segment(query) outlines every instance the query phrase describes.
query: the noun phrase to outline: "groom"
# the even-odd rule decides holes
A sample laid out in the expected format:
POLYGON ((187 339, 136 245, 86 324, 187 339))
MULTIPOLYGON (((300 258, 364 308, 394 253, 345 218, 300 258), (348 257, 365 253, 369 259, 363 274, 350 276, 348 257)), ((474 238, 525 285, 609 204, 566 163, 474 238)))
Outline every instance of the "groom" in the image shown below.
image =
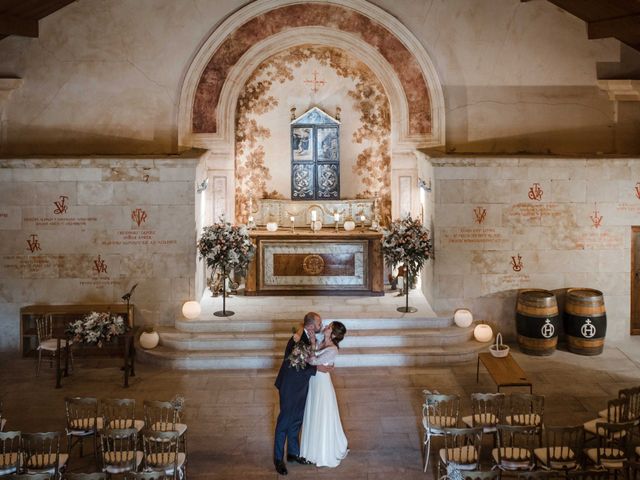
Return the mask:
MULTIPOLYGON (((285 440, 287 444, 287 461, 293 461, 303 464, 311 464, 307 460, 299 456, 300 451, 299 442, 299 433, 302 425, 310 377, 316 374, 316 370, 329 371, 330 367, 306 365, 306 368, 298 370, 290 365, 288 358, 294 348, 295 342, 293 336, 286 346, 283 363, 280 368, 275 384, 279 391, 280 411, 277 421, 275 433, 274 460, 276 471, 282 475, 287 475, 288 471, 284 462, 284 454, 285 440)), ((319 314, 310 311, 304 318, 304 329, 300 342, 315 349, 315 334, 322 331, 322 320, 319 314)))

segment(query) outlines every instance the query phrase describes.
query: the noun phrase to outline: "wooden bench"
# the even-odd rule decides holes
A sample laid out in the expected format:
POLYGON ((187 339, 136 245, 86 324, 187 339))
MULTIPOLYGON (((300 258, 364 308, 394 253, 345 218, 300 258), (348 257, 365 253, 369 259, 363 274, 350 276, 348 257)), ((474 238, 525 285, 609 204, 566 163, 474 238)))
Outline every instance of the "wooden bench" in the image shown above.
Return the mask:
POLYGON ((480 362, 484 365, 496 385, 499 393, 501 387, 529 387, 530 393, 532 393, 532 382, 528 380, 525 373, 515 360, 510 353, 505 358, 498 358, 493 356, 487 352, 478 353, 477 370, 477 374, 476 381, 479 382, 479 376, 480 362))

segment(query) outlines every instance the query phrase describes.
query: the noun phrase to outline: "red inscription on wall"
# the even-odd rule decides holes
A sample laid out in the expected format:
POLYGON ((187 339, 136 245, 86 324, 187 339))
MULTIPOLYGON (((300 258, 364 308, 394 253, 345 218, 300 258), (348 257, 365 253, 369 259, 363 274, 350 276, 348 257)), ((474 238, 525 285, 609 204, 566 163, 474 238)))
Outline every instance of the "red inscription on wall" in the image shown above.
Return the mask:
POLYGON ((542 188, 539 183, 535 183, 529 188, 528 197, 528 198, 532 200, 541 201, 543 194, 544 193, 542 188))
POLYGON ((146 211, 140 208, 136 208, 136 209, 132 211, 131 216, 132 220, 136 223, 138 227, 143 223, 146 222, 147 216, 147 215, 146 211))
POLYGON ((637 182, 635 187, 634 189, 636 197, 636 198, 640 200, 640 182, 637 182))
POLYGON ((177 240, 171 239, 156 239, 157 234, 156 230, 120 230, 116 232, 117 237, 109 240, 104 240, 100 243, 104 246, 135 245, 143 246, 146 245, 174 245, 178 243, 177 240))
POLYGON ((59 226, 68 227, 85 226, 90 223, 97 222, 97 217, 27 217, 23 219, 25 223, 33 223, 37 227, 46 227, 50 226, 59 227, 59 226))
POLYGON ((524 266, 521 255, 518 252, 517 256, 512 256, 511 259, 511 264, 513 271, 518 272, 522 270, 524 266))
POLYGON ((486 208, 480 207, 476 207, 474 210, 475 222, 479 224, 483 223, 486 217, 487 213, 486 208))
POLYGON ((66 213, 68 210, 68 205, 66 205, 66 200, 70 197, 63 195, 59 196, 59 201, 55 201, 53 202, 56 208, 54 210, 54 214, 58 215, 66 213))
POLYGON ((27 240, 28 250, 32 253, 36 251, 40 251, 41 250, 41 246, 37 234, 32 234, 27 240))
POLYGON ((443 238, 446 243, 453 244, 476 244, 489 243, 498 246, 509 241, 509 239, 504 237, 503 233, 493 228, 480 227, 474 228, 461 227, 452 231, 445 231, 443 238))

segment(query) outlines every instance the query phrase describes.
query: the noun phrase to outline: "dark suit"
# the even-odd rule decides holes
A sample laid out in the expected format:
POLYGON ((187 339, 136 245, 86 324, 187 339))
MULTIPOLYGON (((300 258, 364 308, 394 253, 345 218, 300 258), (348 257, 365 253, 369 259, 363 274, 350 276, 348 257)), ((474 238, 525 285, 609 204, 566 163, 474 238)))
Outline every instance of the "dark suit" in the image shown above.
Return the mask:
MULTIPOLYGON (((303 420, 305 405, 308 392, 310 377, 316 374, 316 367, 308 364, 305 369, 297 370, 291 366, 287 359, 293 350, 295 343, 292 336, 286 347, 283 362, 280 368, 275 384, 279 391, 280 407, 280 413, 278 417, 275 431, 274 460, 283 460, 285 441, 287 442, 287 454, 298 456, 300 452, 299 441, 299 435, 303 420)), ((304 332, 300 341, 308 345, 312 344, 304 332)))

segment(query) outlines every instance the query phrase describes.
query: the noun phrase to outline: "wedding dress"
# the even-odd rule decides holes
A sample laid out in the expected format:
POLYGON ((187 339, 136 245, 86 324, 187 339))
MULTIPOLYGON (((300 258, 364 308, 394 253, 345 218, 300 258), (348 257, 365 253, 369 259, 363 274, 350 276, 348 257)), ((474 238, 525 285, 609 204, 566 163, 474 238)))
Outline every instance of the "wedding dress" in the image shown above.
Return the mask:
MULTIPOLYGON (((318 371, 310 380, 303 421, 301 441, 301 456, 318 466, 337 467, 341 460, 345 458, 348 452, 347 447, 348 443, 342 427, 337 401, 330 374, 318 371)), ((339 349, 333 345, 317 352, 315 357, 308 362, 315 365, 326 365, 333 364, 339 349)))

